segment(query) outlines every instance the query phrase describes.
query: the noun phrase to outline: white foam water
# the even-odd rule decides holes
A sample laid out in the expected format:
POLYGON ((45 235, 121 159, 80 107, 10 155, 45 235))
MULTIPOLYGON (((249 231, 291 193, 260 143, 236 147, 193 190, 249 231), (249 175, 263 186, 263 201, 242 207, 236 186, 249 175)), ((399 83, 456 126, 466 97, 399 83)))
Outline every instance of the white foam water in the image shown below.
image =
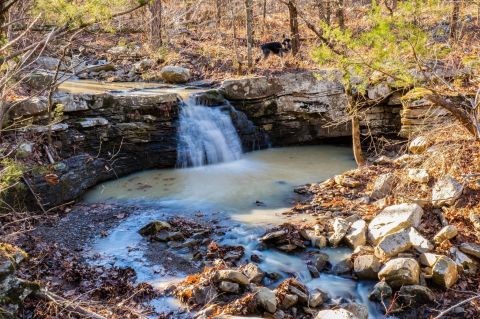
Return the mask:
POLYGON ((178 135, 178 147, 177 166, 182 168, 194 166, 194 167, 237 160, 241 158, 242 154, 242 146, 240 138, 233 124, 229 113, 218 107, 211 107, 199 105, 195 103, 194 99, 189 99, 183 103, 180 115, 178 135))

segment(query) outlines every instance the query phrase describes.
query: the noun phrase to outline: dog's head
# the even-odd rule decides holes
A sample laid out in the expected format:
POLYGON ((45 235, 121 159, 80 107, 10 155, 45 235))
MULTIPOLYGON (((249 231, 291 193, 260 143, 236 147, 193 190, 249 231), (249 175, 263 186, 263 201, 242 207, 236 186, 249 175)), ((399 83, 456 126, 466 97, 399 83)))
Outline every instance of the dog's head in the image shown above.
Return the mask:
POLYGON ((287 51, 291 50, 292 46, 291 41, 291 39, 284 37, 283 41, 282 42, 282 46, 285 51, 287 51))

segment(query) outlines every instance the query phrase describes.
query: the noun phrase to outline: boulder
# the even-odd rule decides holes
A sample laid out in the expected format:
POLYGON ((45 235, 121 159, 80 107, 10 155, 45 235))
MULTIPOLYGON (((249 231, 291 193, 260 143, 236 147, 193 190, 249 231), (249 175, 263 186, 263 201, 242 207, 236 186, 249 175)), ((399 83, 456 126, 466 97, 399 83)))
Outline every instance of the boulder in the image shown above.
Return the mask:
POLYGON ((265 310, 270 313, 274 313, 277 309, 277 300, 274 292, 271 290, 265 287, 260 287, 256 290, 255 294, 256 302, 265 310))
POLYGON ((376 283, 372 290, 369 294, 368 298, 371 300, 376 301, 380 301, 380 302, 392 296, 393 292, 391 287, 384 281, 379 281, 381 282, 376 283))
POLYGON ((265 273, 256 265, 252 263, 250 263, 242 267, 242 271, 248 278, 250 282, 251 283, 260 284, 265 276, 265 273))
POLYGON ((354 263, 354 271, 359 279, 374 280, 378 278, 378 274, 382 266, 379 259, 373 255, 362 255, 355 258, 354 263))
POLYGON ((238 283, 231 282, 227 281, 221 281, 219 285, 219 290, 225 292, 229 293, 233 293, 238 294, 240 291, 240 287, 238 283))
POLYGON ((369 315, 367 306, 363 304, 353 302, 351 303, 343 304, 341 305, 342 309, 344 309, 350 312, 355 315, 356 318, 361 319, 368 319, 369 315))
POLYGON ((438 180, 434 186, 432 192, 432 202, 435 207, 452 206, 460 197, 463 191, 463 185, 458 182, 452 177, 447 175, 438 180))
POLYGON ((399 291, 399 298, 402 304, 409 307, 414 307, 433 302, 435 300, 435 296, 432 291, 428 288, 424 286, 418 285, 407 285, 401 287, 399 291))
POLYGON ((332 270, 333 273, 338 274, 342 274, 351 272, 353 268, 353 264, 351 258, 352 257, 346 257, 335 264, 332 270))
POLYGON ((323 253, 318 253, 316 255, 314 264, 318 271, 320 272, 324 270, 325 268, 329 263, 329 257, 327 254, 323 253))
POLYGON ((366 239, 367 225, 365 221, 361 219, 358 220, 354 222, 353 222, 350 228, 345 237, 345 239, 347 243, 352 249, 356 249, 357 247, 362 246, 366 244, 366 239))
POLYGON ((248 277, 247 277, 239 271, 233 270, 217 270, 215 275, 214 277, 216 281, 228 281, 236 283, 243 285, 248 285, 250 281, 248 277))
POLYGON ((419 183, 428 183, 429 179, 430 178, 427 170, 425 169, 408 169, 408 176, 410 180, 419 183))
POLYGON ((430 144, 428 140, 426 138, 422 136, 418 136, 413 139, 412 140, 409 145, 409 151, 414 154, 420 154, 424 152, 429 146, 430 144))
POLYGON ((445 256, 440 256, 435 263, 432 269, 431 279, 436 284, 446 288, 450 288, 452 286, 456 283, 458 279, 458 275, 457 266, 455 262, 451 259, 445 256))
POLYGON ((359 318, 349 311, 344 309, 337 309, 333 310, 322 310, 316 315, 315 319, 359 319, 359 318))
POLYGON ((166 66, 161 69, 160 73, 165 82, 169 83, 178 84, 182 84, 187 82, 191 79, 191 75, 189 70, 185 68, 176 66, 166 66))
POLYGON ((145 236, 152 236, 165 229, 169 229, 172 227, 167 222, 159 221, 153 221, 143 227, 139 230, 140 235, 145 236))
POLYGON ((460 246, 460 250, 466 254, 477 258, 480 258, 480 245, 473 243, 462 243, 460 246))
POLYGON ((350 227, 351 223, 350 224, 347 220, 337 217, 333 222, 333 233, 330 235, 329 240, 330 244, 334 246, 337 246, 345 236, 347 233, 350 227))
POLYGON ((396 182, 396 178, 394 174, 390 173, 386 173, 388 174, 383 174, 377 177, 373 186, 373 191, 372 189, 371 197, 375 199, 380 199, 390 194, 394 187, 396 182))
POLYGON ((283 239, 287 235, 287 231, 285 230, 277 230, 279 231, 270 232, 266 234, 262 237, 260 239, 261 242, 265 242, 278 241, 283 239))
POLYGON ((387 207, 380 212, 370 223, 368 227, 368 234, 369 240, 376 244, 385 236, 403 229, 411 227, 418 227, 420 223, 423 214, 423 210, 418 204, 400 204, 387 207))
POLYGON ((434 236, 434 242, 438 244, 439 244, 446 240, 449 240, 455 237, 458 233, 458 231, 456 227, 452 225, 448 225, 444 227, 434 236))
POLYGON ((388 261, 380 271, 378 275, 380 280, 385 280, 392 288, 397 289, 404 285, 415 285, 419 284, 420 280, 420 267, 418 263, 415 259, 411 258, 396 258, 388 261))

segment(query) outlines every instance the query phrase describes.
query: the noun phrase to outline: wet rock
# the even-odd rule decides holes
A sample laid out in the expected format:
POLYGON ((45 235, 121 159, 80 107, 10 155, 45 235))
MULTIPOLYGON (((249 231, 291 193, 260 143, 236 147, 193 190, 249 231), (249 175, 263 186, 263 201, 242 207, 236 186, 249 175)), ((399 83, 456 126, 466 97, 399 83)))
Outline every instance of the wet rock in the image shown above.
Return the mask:
POLYGON ((455 226, 451 225, 448 225, 444 227, 434 236, 434 242, 438 244, 439 244, 446 240, 449 240, 455 237, 458 233, 457 229, 455 226))
POLYGON ((310 230, 304 229, 300 231, 300 235, 306 240, 310 241, 312 247, 321 248, 326 247, 327 245, 327 238, 319 232, 320 233, 318 233, 313 230, 310 230))
POLYGON ((334 178, 334 179, 336 183, 337 184, 344 187, 352 188, 356 188, 360 186, 361 184, 361 182, 351 177, 344 175, 336 175, 334 178))
POLYGON ((385 280, 391 287, 395 289, 399 288, 404 285, 415 285, 419 284, 420 276, 420 267, 418 263, 415 259, 411 258, 396 258, 388 261, 380 271, 378 275, 380 280, 385 280))
POLYGON ((315 319, 360 319, 357 317, 352 313, 347 310, 343 309, 338 309, 334 310, 322 310, 316 315, 315 319))
POLYGON ((318 271, 321 272, 324 270, 329 263, 329 257, 327 254, 323 253, 317 253, 315 259, 314 264, 318 271))
POLYGON ((381 264, 379 259, 373 255, 363 255, 355 258, 354 263, 354 271, 359 279, 374 280, 378 278, 378 274, 381 268, 381 264))
POLYGON ((378 258, 383 259, 387 259, 396 256, 400 253, 408 250, 413 247, 414 248, 421 253, 429 251, 433 249, 433 245, 419 233, 416 229, 411 227, 388 235, 383 238, 378 244, 375 248, 375 254, 378 258))
POLYGON ((345 239, 347 243, 352 249, 356 249, 357 247, 362 246, 366 244, 366 239, 367 225, 365 221, 361 219, 358 220, 354 222, 353 222, 350 228, 345 237, 345 239))
POLYGON ((310 293, 309 298, 308 306, 314 308, 316 308, 324 304, 326 298, 324 293, 317 289, 310 293))
POLYGON ((288 286, 288 291, 298 297, 298 302, 306 304, 308 301, 308 295, 307 293, 292 285, 288 286))
POLYGON ((262 258, 258 255, 256 254, 252 254, 250 257, 250 259, 251 261, 256 263, 260 263, 262 262, 262 258))
POLYGON ((280 280, 283 276, 280 273, 276 272, 268 272, 270 273, 266 273, 266 277, 272 280, 272 281, 276 281, 280 280))
POLYGON ((453 257, 453 259, 460 268, 466 273, 471 274, 475 274, 478 268, 478 263, 457 248, 453 246, 450 250, 450 251, 453 257))
POLYGON ((343 259, 336 264, 334 266, 332 270, 334 273, 339 274, 343 274, 351 272, 353 268, 353 264, 351 260, 351 257, 347 257, 343 259))
POLYGON ((418 227, 420 223, 423 214, 423 210, 418 204, 400 204, 387 207, 380 212, 370 223, 368 227, 368 234, 369 238, 373 243, 377 243, 385 236, 403 229, 411 227, 418 227))
POLYGON ((429 141, 424 137, 423 136, 420 136, 416 137, 410 142, 409 147, 409 151, 414 154, 420 154, 424 152, 430 145, 429 141))
POLYGON ((189 81, 191 77, 190 71, 187 69, 182 67, 174 66, 166 66, 161 69, 160 73, 165 82, 170 83, 177 84, 181 84, 185 83, 189 81))
POLYGON ((388 174, 383 174, 377 177, 373 186, 373 191, 372 189, 371 197, 375 199, 380 199, 390 194, 394 187, 396 182, 396 178, 394 174, 390 173, 386 173, 388 174))
POLYGON ((265 287, 261 287, 256 290, 256 292, 255 297, 257 302, 262 308, 268 312, 273 313, 277 310, 277 300, 274 292, 271 290, 265 287))
POLYGON ((428 183, 430 177, 426 169, 408 169, 408 176, 410 180, 419 183, 428 183))
POLYGON ((298 246, 294 244, 284 244, 286 245, 281 245, 277 247, 280 250, 286 252, 292 252, 298 248, 298 246))
POLYGON ((285 294, 283 297, 283 298, 280 305, 282 309, 288 309, 295 305, 298 301, 298 296, 294 294, 285 294))
POLYGON ((239 271, 233 270, 217 270, 215 275, 214 277, 216 281, 228 281, 236 283, 243 285, 248 285, 250 281, 248 277, 247 277, 239 271))
POLYGON ((356 316, 356 318, 361 319, 368 319, 368 310, 367 306, 362 304, 356 303, 347 303, 349 304, 342 305, 340 306, 344 309, 350 312, 356 316))
POLYGON ((223 105, 227 102, 226 101, 223 95, 217 90, 210 90, 208 91, 199 93, 194 95, 194 98, 196 102, 200 105, 211 106, 218 106, 223 105))
POLYGON ((411 307, 419 306, 425 304, 433 302, 435 300, 435 296, 432 291, 428 288, 424 286, 418 285, 407 285, 401 287, 399 291, 399 297, 400 301, 404 306, 411 307))
POLYGON ((447 175, 438 180, 434 186, 432 192, 432 202, 435 207, 452 206, 460 197, 463 191, 463 185, 458 182, 452 177, 447 175))
POLYGON ((392 296, 393 292, 391 287, 384 281, 380 281, 374 286, 368 297, 371 300, 378 301, 380 302, 392 296))
POLYGON ((452 286, 457 282, 458 278, 458 273, 456 263, 451 259, 445 256, 440 256, 442 257, 438 258, 432 269, 432 276, 431 278, 434 283, 443 287, 448 288, 452 286))
POLYGON ((285 238, 287 234, 287 231, 285 230, 277 230, 279 231, 270 232, 265 235, 261 238, 260 239, 261 242, 268 242, 281 240, 285 238))
POLYGON ((320 274, 317 268, 313 265, 307 265, 307 267, 313 279, 314 278, 319 278, 320 274))
POLYGON ((240 291, 240 287, 238 283, 230 282, 226 281, 222 281, 219 285, 219 290, 225 292, 229 293, 233 293, 238 294, 240 291))
POLYGON ((151 236, 165 229, 170 229, 171 225, 166 222, 160 221, 154 221, 146 225, 139 230, 139 234, 143 236, 151 236))
POLYGON ((329 240, 330 244, 334 246, 337 246, 345 236, 347 233, 349 229, 351 224, 349 222, 342 218, 335 218, 334 222, 333 223, 333 233, 330 235, 329 240))
POLYGON ((480 258, 480 245, 473 243, 462 243, 460 246, 460 250, 464 253, 471 256, 478 258, 480 258))
POLYGON ((248 278, 250 283, 260 284, 265 276, 265 273, 256 265, 252 263, 250 263, 242 267, 242 271, 248 278))

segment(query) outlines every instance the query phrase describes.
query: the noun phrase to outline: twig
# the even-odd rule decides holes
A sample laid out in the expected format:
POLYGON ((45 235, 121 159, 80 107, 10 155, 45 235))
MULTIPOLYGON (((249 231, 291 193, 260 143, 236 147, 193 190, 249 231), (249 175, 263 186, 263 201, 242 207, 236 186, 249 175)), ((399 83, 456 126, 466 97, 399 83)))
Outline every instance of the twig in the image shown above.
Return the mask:
POLYGON ((67 300, 62 297, 55 294, 42 289, 36 295, 41 298, 46 300, 51 301, 60 305, 66 310, 78 313, 86 318, 93 319, 107 319, 107 318, 91 311, 79 305, 73 305, 67 300))
POLYGON ((46 214, 46 211, 43 205, 37 195, 34 191, 27 179, 23 176, 22 175, 22 179, 29 189, 31 193, 34 197, 35 198, 38 205, 41 209, 44 214, 46 214))
POLYGON ((480 298, 480 295, 476 295, 472 297, 471 297, 456 304, 455 304, 452 306, 441 312, 435 317, 432 319, 439 319, 446 315, 449 312, 457 307, 458 307, 464 304, 472 301, 476 299, 480 298))

